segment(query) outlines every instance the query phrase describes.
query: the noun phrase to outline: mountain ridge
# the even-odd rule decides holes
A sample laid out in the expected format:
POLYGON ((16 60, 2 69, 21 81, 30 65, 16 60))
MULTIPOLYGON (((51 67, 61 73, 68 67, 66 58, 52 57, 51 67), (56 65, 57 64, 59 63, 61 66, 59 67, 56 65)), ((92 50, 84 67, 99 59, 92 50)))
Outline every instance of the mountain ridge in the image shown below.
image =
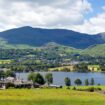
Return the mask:
POLYGON ((25 26, 25 27, 16 28, 1 32, 0 33, 0 38, 1 38, 8 42, 8 44, 18 45, 19 44, 27 45, 32 46, 38 47, 43 46, 43 45, 48 43, 53 42, 66 46, 68 46, 80 49, 84 49, 89 47, 90 46, 98 44, 103 44, 105 43, 105 39, 103 35, 102 34, 102 33, 94 35, 84 34, 86 33, 81 33, 66 29, 50 29, 38 28, 34 28, 29 26, 25 26))

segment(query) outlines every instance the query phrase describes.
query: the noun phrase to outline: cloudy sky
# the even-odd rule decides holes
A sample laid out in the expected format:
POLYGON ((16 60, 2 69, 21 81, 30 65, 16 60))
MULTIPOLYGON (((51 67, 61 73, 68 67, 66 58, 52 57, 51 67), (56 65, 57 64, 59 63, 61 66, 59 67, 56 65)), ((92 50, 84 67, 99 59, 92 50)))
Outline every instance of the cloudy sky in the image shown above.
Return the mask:
POLYGON ((92 34, 100 33, 101 32, 105 32, 105 0, 0 0, 0 31, 2 31, 13 28, 25 26, 39 27, 50 28, 62 28, 74 30, 80 32, 92 34))

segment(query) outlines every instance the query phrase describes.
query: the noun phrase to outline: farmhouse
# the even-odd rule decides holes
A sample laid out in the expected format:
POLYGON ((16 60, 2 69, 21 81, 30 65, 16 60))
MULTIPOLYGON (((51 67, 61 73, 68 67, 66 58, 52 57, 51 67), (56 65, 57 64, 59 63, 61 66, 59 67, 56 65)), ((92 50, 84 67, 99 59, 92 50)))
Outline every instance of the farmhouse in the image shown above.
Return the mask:
POLYGON ((99 65, 88 65, 88 70, 91 71, 100 71, 101 69, 99 65))
POLYGON ((32 88, 33 86, 33 82, 31 81, 25 81, 15 78, 11 77, 7 77, 6 79, 0 81, 0 89, 6 89, 9 84, 11 87, 20 88, 32 88))

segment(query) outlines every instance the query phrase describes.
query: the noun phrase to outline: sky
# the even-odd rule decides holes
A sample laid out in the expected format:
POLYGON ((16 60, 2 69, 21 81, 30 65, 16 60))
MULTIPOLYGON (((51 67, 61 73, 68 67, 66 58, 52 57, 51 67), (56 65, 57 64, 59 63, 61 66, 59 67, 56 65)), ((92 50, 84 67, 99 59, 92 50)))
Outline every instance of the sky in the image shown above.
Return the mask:
POLYGON ((68 29, 84 33, 93 34, 102 33, 100 32, 105 32, 105 0, 0 0, 0 31, 2 31, 14 28, 26 26, 36 27, 45 28, 59 28, 68 29))

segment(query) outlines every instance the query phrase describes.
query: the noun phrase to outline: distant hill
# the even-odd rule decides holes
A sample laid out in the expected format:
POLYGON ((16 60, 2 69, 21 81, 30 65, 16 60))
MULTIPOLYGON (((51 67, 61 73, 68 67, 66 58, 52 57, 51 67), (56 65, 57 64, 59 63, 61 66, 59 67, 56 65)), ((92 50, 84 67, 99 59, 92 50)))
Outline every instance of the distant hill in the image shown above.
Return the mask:
POLYGON ((39 47, 35 47, 30 45, 24 44, 8 44, 7 41, 3 40, 5 39, 0 38, 0 48, 5 49, 38 49, 44 51, 42 52, 46 52, 48 53, 52 56, 51 54, 60 54, 58 55, 63 54, 63 55, 67 54, 71 54, 75 55, 73 54, 87 55, 94 56, 94 57, 98 56, 105 57, 105 44, 101 44, 93 45, 85 49, 78 49, 73 47, 67 46, 62 45, 54 42, 50 42, 39 47))
POLYGON ((83 50, 81 54, 86 54, 91 56, 95 56, 93 57, 98 56, 105 57, 105 44, 98 44, 100 45, 95 45, 88 48, 84 50, 83 50))
POLYGON ((8 41, 2 38, 0 38, 0 49, 34 49, 35 47, 29 45, 21 44, 10 44, 7 42, 8 41))
POLYGON ((32 46, 39 47, 51 42, 54 42, 65 46, 69 46, 80 49, 84 49, 92 45, 101 44, 105 43, 105 36, 101 34, 94 35, 90 35, 77 32, 69 30, 63 29, 46 29, 38 28, 34 28, 27 26, 25 27, 17 28, 9 30, 2 32, 0 32, 0 38, 2 38, 5 42, 6 40, 7 44, 14 45, 20 44, 18 45, 32 46))
POLYGON ((81 52, 82 50, 71 47, 65 46, 52 42, 49 43, 44 45, 44 46, 38 48, 45 50, 43 51, 46 51, 50 53, 55 52, 59 54, 76 54, 81 52))

